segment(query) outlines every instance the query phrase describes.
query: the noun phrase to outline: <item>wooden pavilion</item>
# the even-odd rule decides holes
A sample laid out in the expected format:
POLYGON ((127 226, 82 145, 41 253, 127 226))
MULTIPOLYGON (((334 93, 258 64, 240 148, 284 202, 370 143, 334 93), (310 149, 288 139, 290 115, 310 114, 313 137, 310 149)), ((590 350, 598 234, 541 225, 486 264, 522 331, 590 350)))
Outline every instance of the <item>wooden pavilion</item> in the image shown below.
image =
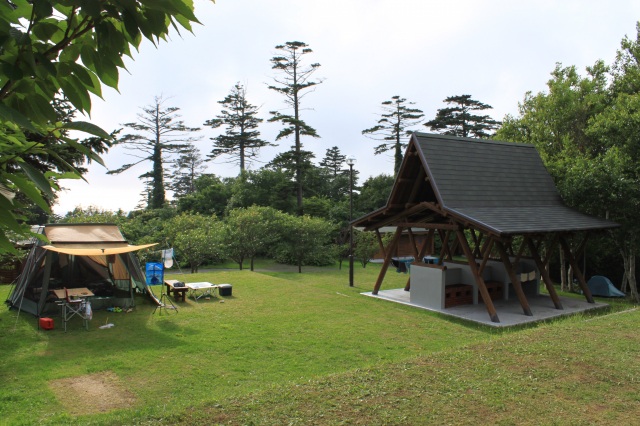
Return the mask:
POLYGON ((405 288, 430 303, 447 307, 443 297, 462 293, 468 296, 460 298, 465 303, 484 303, 492 322, 500 322, 493 300, 514 293, 525 315, 534 316, 526 296, 539 289, 539 280, 543 280, 555 309, 564 309, 548 275, 547 266, 556 248, 560 247, 573 270, 587 301, 594 303, 577 260, 583 252, 590 233, 616 227, 616 223, 583 214, 564 205, 554 184, 535 148, 531 145, 418 133, 413 133, 393 188, 385 207, 353 221, 351 225, 379 233, 379 228, 392 226, 396 228, 393 238, 386 247, 380 246, 386 255, 372 293, 378 294, 402 232, 408 232, 415 260, 411 267, 411 276, 405 288), (429 235, 420 246, 414 242, 412 229, 426 229, 429 235), (425 255, 438 255, 436 264, 424 264, 425 255), (428 253, 437 247, 438 253, 428 253))

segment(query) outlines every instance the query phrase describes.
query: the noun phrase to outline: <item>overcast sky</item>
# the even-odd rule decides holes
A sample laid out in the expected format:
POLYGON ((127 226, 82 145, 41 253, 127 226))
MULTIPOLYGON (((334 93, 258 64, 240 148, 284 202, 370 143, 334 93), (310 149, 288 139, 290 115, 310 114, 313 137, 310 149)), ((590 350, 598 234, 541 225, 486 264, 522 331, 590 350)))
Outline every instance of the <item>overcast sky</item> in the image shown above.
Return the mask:
MULTIPOLYGON (((381 102, 398 95, 412 102, 431 120, 444 105, 444 97, 465 94, 494 107, 488 113, 499 121, 507 114, 514 114, 526 91, 542 92, 556 63, 576 65, 581 72, 600 58, 611 64, 624 36, 635 38, 635 26, 640 17, 640 3, 636 0, 448 0, 219 0, 215 2, 196 0, 196 14, 201 22, 191 33, 172 34, 170 41, 157 47, 145 42, 132 61, 126 60, 128 72, 121 72, 119 92, 105 87, 102 99, 94 98, 91 121, 109 132, 120 127, 122 123, 135 121, 141 107, 152 104, 155 96, 167 98, 165 105, 178 107, 186 125, 204 128, 196 145, 205 156, 212 148, 210 139, 223 130, 207 128, 201 125, 221 112, 219 103, 238 81, 247 87, 249 102, 260 107, 260 116, 267 121, 269 111, 285 109, 282 96, 266 88, 276 74, 269 61, 277 52, 274 47, 288 41, 305 41, 314 51, 304 58, 322 64, 314 76, 325 81, 304 98, 302 117, 322 138, 302 140, 306 149, 314 152, 319 162, 329 147, 338 146, 343 154, 356 156, 361 180, 383 173, 393 174, 392 155, 375 156, 373 148, 378 142, 362 136, 361 131, 374 125, 379 117, 381 102)), ((151 168, 146 163, 120 175, 107 175, 104 166, 92 165, 85 181, 65 181, 54 211, 61 215, 77 206, 130 211, 138 204, 143 186, 137 177, 151 168)), ((102 157, 110 170, 132 161, 119 146, 102 157)), ((223 176, 237 176, 238 168, 221 160, 208 164, 208 172, 223 176)), ((282 139, 278 148, 263 149, 256 170, 294 142, 282 139)), ((265 122, 260 129, 263 138, 273 142, 281 126, 265 122)), ((425 126, 415 130, 430 131, 425 126)))

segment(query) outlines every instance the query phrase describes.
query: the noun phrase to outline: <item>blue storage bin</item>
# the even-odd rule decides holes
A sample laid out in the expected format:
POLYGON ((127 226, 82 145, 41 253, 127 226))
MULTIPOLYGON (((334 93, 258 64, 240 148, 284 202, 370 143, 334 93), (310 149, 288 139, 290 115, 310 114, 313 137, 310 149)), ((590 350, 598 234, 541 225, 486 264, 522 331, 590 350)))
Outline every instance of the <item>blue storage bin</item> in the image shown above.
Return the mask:
POLYGON ((146 279, 147 285, 159 285, 163 284, 164 280, 163 278, 164 274, 164 267, 162 263, 154 262, 147 262, 146 265, 146 279))

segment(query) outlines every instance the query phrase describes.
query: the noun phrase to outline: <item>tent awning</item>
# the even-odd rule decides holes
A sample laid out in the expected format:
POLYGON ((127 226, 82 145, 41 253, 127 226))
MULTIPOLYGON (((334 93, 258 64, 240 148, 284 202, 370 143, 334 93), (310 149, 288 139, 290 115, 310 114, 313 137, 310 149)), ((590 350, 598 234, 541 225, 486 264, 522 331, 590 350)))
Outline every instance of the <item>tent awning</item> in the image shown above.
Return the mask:
POLYGON ((57 247, 52 245, 48 245, 42 246, 43 249, 71 255, 86 256, 92 256, 109 255, 125 253, 140 250, 157 245, 157 242, 152 244, 140 245, 129 245, 120 247, 90 248, 57 247))

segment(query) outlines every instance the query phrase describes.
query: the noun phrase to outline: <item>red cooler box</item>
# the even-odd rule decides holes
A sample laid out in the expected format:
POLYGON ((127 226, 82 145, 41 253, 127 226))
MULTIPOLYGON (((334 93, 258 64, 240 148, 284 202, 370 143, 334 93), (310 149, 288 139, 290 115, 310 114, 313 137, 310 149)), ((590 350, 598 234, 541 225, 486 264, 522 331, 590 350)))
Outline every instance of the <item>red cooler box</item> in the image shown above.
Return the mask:
POLYGON ((54 322, 52 318, 40 318, 39 320, 39 324, 40 328, 47 330, 50 330, 54 328, 54 322))

